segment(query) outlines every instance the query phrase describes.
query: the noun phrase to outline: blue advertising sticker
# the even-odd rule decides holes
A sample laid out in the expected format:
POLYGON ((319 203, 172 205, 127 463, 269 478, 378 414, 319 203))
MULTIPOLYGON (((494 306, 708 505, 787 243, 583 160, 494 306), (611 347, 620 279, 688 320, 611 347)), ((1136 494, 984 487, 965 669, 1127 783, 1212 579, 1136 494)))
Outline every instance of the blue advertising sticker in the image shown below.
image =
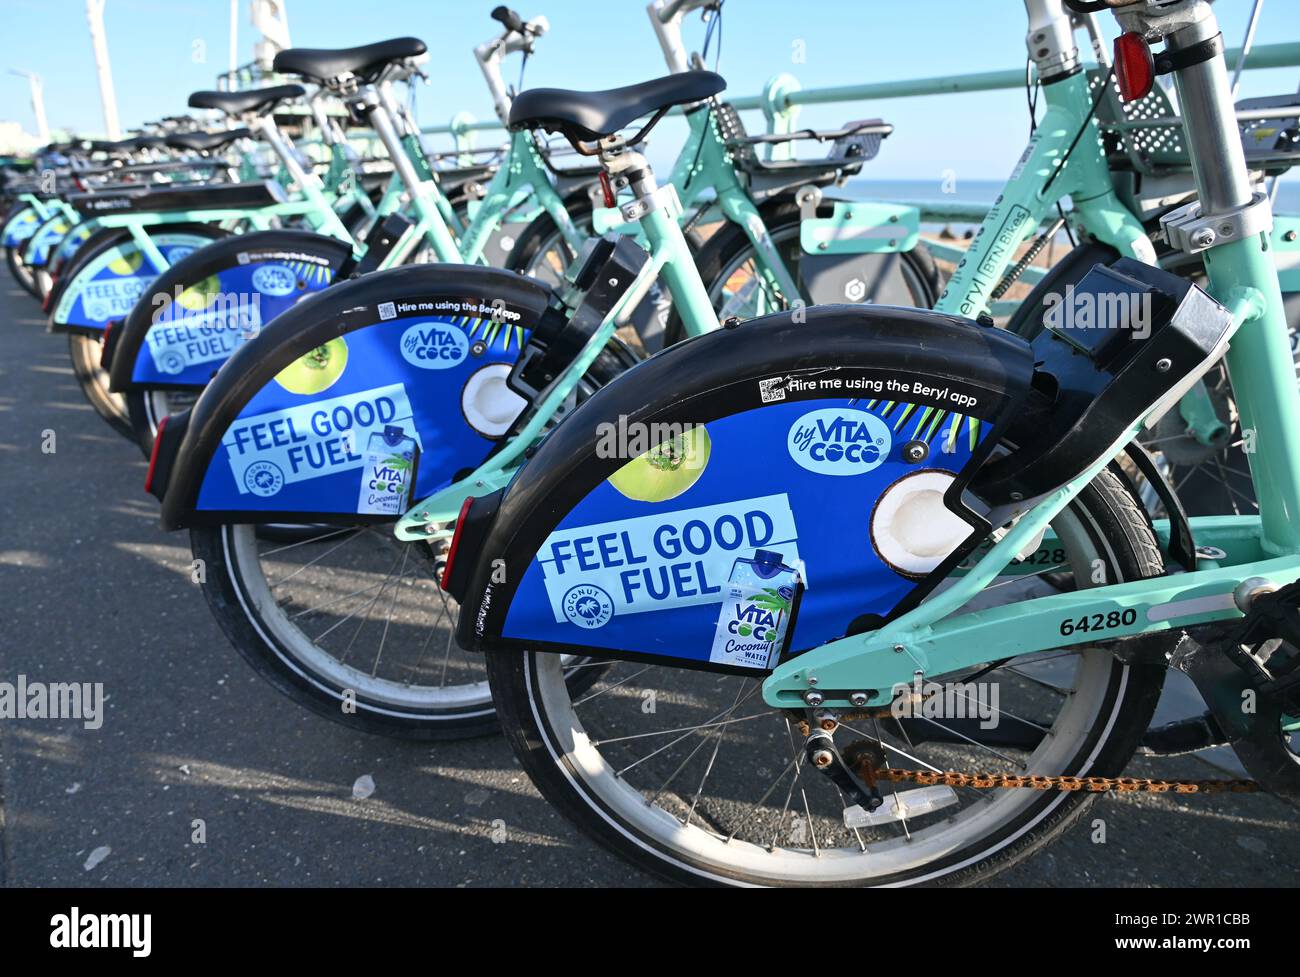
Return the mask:
POLYGON ((528 567, 506 614, 503 636, 764 669, 770 667, 794 615, 792 649, 804 649, 842 635, 860 614, 887 612, 971 533, 970 527, 942 505, 942 497, 988 432, 989 424, 949 411, 897 402, 837 398, 774 403, 695 426, 630 461, 578 503, 550 534, 528 567), (919 465, 905 459, 902 447, 915 440, 927 445, 928 456, 919 465))
POLYGON ((217 271, 202 282, 190 286, 174 296, 156 297, 155 317, 136 358, 132 378, 136 383, 203 386, 228 357, 276 316, 306 296, 326 288, 332 280, 334 270, 326 264, 278 256, 273 260, 258 260, 239 255, 248 260, 217 271))
POLYGON ((67 218, 61 215, 43 223, 31 237, 24 249, 24 260, 30 267, 44 267, 47 263, 49 254, 69 232, 72 226, 67 218))
POLYGON ((3 244, 7 247, 15 247, 30 238, 36 231, 42 220, 33 209, 29 207, 19 211, 8 220, 4 228, 3 237, 3 244))
POLYGON ((76 250, 92 236, 95 230, 94 221, 86 221, 76 226, 71 232, 61 239, 55 247, 47 262, 52 268, 61 264, 73 256, 76 250))
MULTIPOLYGON (((126 242, 107 250, 81 269, 69 284, 54 312, 53 321, 60 325, 104 330, 110 320, 124 318, 160 272, 134 243, 126 242)), ((149 234, 167 262, 173 264, 211 241, 209 237, 188 233, 159 232, 149 234)))
POLYGON ((428 304, 428 314, 403 318, 381 303, 380 314, 395 316, 346 333, 291 364, 252 398, 225 432, 201 483, 197 506, 200 511, 283 512, 397 515, 399 497, 421 497, 445 487, 459 470, 480 465, 526 404, 506 386, 506 379, 528 336, 527 327, 454 314, 462 303, 450 300, 428 304), (414 485, 409 484, 408 466, 417 468, 414 485))

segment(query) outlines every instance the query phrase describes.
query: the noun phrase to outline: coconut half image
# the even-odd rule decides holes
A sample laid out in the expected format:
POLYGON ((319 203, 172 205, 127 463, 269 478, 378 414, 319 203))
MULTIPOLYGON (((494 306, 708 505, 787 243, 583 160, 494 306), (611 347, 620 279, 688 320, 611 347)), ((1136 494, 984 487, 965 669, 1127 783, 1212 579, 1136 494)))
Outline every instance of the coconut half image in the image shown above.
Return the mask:
POLYGON ((955 479, 955 474, 942 470, 924 470, 903 476, 888 487, 877 500, 870 521, 870 534, 873 547, 880 559, 896 571, 910 577, 923 577, 939 566, 972 533, 972 527, 946 507, 943 498, 955 479))
POLYGON ((510 366, 502 362, 484 366, 471 375, 464 385, 462 393, 462 413, 467 424, 481 436, 494 439, 502 437, 527 405, 527 401, 508 388, 507 379, 510 373, 510 366))
POLYGON ((348 347, 343 337, 336 337, 299 358, 276 375, 275 380, 285 389, 294 394, 309 396, 320 393, 332 386, 342 375, 348 362, 348 347))
POLYGON ((610 485, 627 498, 644 502, 663 502, 681 495, 696 483, 708 465, 711 449, 711 440, 705 426, 697 424, 685 432, 667 440, 628 462, 607 479, 610 485))

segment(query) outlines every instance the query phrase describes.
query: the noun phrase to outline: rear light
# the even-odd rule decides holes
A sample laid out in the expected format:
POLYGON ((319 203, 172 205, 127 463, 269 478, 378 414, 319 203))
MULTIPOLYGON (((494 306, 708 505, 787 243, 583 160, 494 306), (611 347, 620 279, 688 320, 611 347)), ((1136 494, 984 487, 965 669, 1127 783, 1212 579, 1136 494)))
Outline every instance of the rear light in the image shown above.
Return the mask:
POLYGON ((1142 35, 1134 32, 1127 32, 1118 36, 1114 43, 1114 63, 1117 83, 1122 101, 1133 102, 1145 97, 1153 88, 1155 77, 1154 60, 1148 43, 1142 35))
POLYGON ((50 287, 42 302, 42 311, 47 314, 50 312, 50 305, 57 288, 58 280, 58 275, 52 275, 50 287))
POLYGON ((440 580, 440 586, 444 591, 448 589, 454 562, 469 512, 475 502, 475 498, 471 496, 466 498, 459 513, 451 543, 446 556, 443 573, 440 580))
POLYGON ((111 362, 111 339, 113 330, 115 323, 112 319, 106 323, 102 339, 100 365, 102 369, 108 370, 111 362))
POLYGON ((153 482, 163 440, 163 436, 169 417, 164 415, 157 428, 144 485, 145 492, 152 494, 153 482))

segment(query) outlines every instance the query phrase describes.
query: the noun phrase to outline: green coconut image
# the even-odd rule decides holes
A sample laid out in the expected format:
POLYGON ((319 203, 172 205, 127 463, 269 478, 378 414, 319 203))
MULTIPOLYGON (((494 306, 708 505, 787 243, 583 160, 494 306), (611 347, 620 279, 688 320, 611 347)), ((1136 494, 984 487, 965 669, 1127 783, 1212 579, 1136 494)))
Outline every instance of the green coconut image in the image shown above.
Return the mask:
POLYGON ((208 307, 220 292, 220 285, 217 275, 212 275, 200 282, 186 288, 178 295, 176 301, 182 308, 192 311, 197 311, 208 307))
POLYGON ((707 430, 700 424, 687 431, 667 440, 629 462, 608 478, 608 482, 623 495, 634 500, 648 502, 662 502, 683 494, 697 481, 707 466, 711 448, 711 442, 707 430))
POLYGON ((343 373, 347 363, 348 351, 345 341, 340 337, 331 340, 306 354, 276 375, 276 381, 289 392, 301 395, 310 395, 322 392, 334 384, 343 373))
POLYGON ((108 262, 107 266, 115 275, 122 276, 134 275, 143 265, 143 254, 137 250, 132 250, 123 252, 119 250, 118 255, 108 262))

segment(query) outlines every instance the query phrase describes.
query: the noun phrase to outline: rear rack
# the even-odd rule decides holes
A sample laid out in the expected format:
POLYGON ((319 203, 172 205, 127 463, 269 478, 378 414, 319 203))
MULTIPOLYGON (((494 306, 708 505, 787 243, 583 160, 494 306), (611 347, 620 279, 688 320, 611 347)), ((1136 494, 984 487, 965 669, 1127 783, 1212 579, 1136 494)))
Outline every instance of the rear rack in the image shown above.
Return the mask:
MULTIPOLYGON (((1108 155, 1126 157, 1133 172, 1150 177, 1163 177, 1192 172, 1181 121, 1166 90, 1159 83, 1143 98, 1127 103, 1120 100, 1117 85, 1112 81, 1110 89, 1098 104, 1097 119, 1102 130, 1108 155)), ((1242 100, 1236 106, 1247 163, 1272 175, 1283 172, 1300 161, 1300 95, 1291 94, 1242 100)), ((1096 69, 1087 72, 1093 96, 1108 77, 1106 72, 1096 69)))
POLYGON ((792 132, 750 136, 732 103, 719 102, 712 109, 720 137, 730 150, 737 166, 749 180, 751 193, 761 199, 807 184, 819 186, 842 182, 859 172, 863 164, 878 155, 882 140, 892 133, 893 127, 879 119, 857 120, 833 130, 800 129, 792 132), (757 146, 787 143, 802 140, 832 143, 828 155, 819 159, 804 158, 771 160, 764 159, 754 150, 757 146))

